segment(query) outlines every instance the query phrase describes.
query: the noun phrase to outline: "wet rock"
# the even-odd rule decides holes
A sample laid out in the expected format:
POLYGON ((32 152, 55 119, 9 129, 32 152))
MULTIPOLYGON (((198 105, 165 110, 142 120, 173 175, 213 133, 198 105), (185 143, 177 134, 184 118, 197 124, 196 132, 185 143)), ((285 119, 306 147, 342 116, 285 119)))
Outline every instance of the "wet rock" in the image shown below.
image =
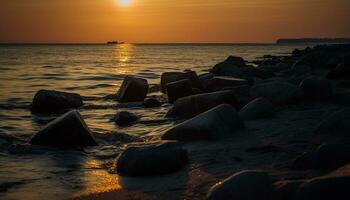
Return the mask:
POLYGON ((318 200, 325 199, 348 200, 350 197, 350 176, 324 176, 326 177, 321 177, 313 179, 301 185, 297 192, 295 200, 318 200))
POLYGON ((251 66, 248 66, 240 68, 241 72, 243 73, 245 77, 257 77, 262 79, 266 79, 271 77, 274 76, 273 71, 271 70, 266 69, 268 68, 258 67, 251 66))
POLYGON ((123 103, 128 102, 138 102, 143 101, 146 96, 148 92, 149 85, 146 79, 139 78, 132 76, 126 76, 117 94, 117 99, 118 101, 123 103))
POLYGON ((191 85, 191 87, 201 88, 201 84, 199 79, 197 75, 194 71, 188 70, 184 71, 186 72, 166 72, 161 75, 161 90, 163 93, 167 93, 167 84, 178 81, 186 79, 190 81, 191 85))
POLYGON ((335 69, 330 71, 327 76, 327 78, 332 79, 350 79, 350 65, 348 64, 342 64, 338 65, 335 69))
POLYGON ((118 157, 117 162, 117 172, 123 175, 132 176, 136 176, 157 175, 170 173, 178 170, 187 164, 188 160, 187 151, 181 148, 178 143, 171 142, 167 142, 162 144, 155 144, 139 146, 135 146, 129 147, 118 157))
POLYGON ((81 147, 88 146, 96 146, 97 144, 92 133, 87 126, 78 111, 74 110, 59 117, 53 121, 49 123, 42 129, 38 132, 35 135, 30 141, 30 143, 36 145, 53 146, 66 147, 77 146, 81 147))
POLYGON ((272 194, 272 188, 271 181, 268 174, 266 172, 260 171, 246 170, 248 171, 243 171, 235 174, 221 182, 217 184, 212 188, 210 190, 207 196, 207 200, 258 200, 256 199, 263 200, 271 200, 272 194))
POLYGON ((81 96, 79 94, 63 92, 51 90, 39 90, 35 95, 33 99, 31 107, 31 111, 34 113, 55 113, 64 111, 71 108, 77 108, 83 105, 83 101, 81 96))
POLYGON ((282 104, 280 105, 286 104, 297 103, 301 97, 302 95, 302 91, 296 86, 292 84, 286 82, 278 81, 273 81, 269 82, 255 85, 251 88, 251 96, 254 97, 263 97, 275 104, 282 104))
POLYGON ((152 98, 146 98, 144 101, 144 106, 147 108, 151 108, 160 107, 162 104, 158 99, 154 98, 150 97, 152 98))
POLYGON ((174 102, 178 99, 184 97, 193 95, 194 93, 192 89, 190 81, 186 79, 182 80, 174 82, 167 84, 167 92, 169 104, 174 102))
POLYGON ((274 200, 294 200, 295 198, 296 193, 299 188, 299 186, 305 183, 307 181, 303 180, 290 180, 288 181, 280 181, 273 184, 274 190, 274 200))
POLYGON ((326 80, 306 79, 302 81, 299 87, 303 92, 304 95, 303 96, 305 100, 310 101, 330 101, 332 98, 332 87, 330 82, 326 80))
POLYGON ((178 125, 166 131, 162 137, 163 140, 178 140, 182 141, 199 140, 214 140, 222 138, 225 136, 234 134, 238 130, 244 127, 244 122, 240 119, 238 114, 235 109, 231 106, 227 104, 222 104, 197 116, 178 125))
POLYGON ((226 87, 233 87, 238 86, 247 85, 251 84, 247 80, 238 78, 222 76, 216 76, 207 82, 206 86, 206 90, 209 91, 217 91, 221 90, 226 87))
POLYGON ((350 145, 345 143, 328 143, 320 146, 314 151, 312 152, 305 153, 295 159, 293 163, 291 168, 295 170, 321 169, 335 169, 350 162, 350 145))
POLYGON ((173 118, 190 118, 213 108, 221 104, 229 104, 237 109, 240 107, 238 100, 235 96, 234 92, 230 91, 218 91, 220 92, 207 93, 196 95, 186 97, 178 99, 174 104, 172 108, 170 109, 166 115, 166 117, 173 118))
POLYGON ((118 112, 114 117, 113 120, 117 125, 122 126, 127 126, 132 124, 138 120, 139 118, 138 116, 134 114, 127 111, 120 111, 122 112, 118 112))
POLYGON ((275 112, 274 111, 274 107, 269 100, 268 100, 264 98, 258 98, 249 103, 241 109, 239 113, 240 117, 244 120, 252 120, 265 118, 273 116, 275 112))
POLYGON ((345 108, 332 114, 321 122, 316 128, 314 132, 316 134, 320 135, 331 136, 334 138, 345 137, 349 137, 350 135, 350 125, 349 120, 350 112, 350 108, 345 108))

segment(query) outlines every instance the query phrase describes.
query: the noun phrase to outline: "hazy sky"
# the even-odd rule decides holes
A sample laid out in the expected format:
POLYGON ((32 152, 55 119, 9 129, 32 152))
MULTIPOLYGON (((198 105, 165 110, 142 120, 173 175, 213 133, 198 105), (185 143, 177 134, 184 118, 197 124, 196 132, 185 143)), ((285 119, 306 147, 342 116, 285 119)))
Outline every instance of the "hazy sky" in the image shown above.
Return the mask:
POLYGON ((271 42, 282 37, 350 37, 350 0, 0 0, 0 42, 105 42, 109 40, 120 40, 128 42, 271 42))

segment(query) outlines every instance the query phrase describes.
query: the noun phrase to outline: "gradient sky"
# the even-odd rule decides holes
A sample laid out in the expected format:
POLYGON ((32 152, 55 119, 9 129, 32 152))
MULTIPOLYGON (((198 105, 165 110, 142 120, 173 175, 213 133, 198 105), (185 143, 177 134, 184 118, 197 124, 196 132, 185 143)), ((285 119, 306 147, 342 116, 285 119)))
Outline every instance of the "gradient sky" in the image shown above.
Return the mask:
POLYGON ((105 42, 111 40, 120 40, 132 43, 153 42, 272 42, 279 38, 292 37, 350 37, 350 0, 118 0, 0 0, 0 42, 19 42, 38 43, 53 42, 57 43, 96 42, 105 42))

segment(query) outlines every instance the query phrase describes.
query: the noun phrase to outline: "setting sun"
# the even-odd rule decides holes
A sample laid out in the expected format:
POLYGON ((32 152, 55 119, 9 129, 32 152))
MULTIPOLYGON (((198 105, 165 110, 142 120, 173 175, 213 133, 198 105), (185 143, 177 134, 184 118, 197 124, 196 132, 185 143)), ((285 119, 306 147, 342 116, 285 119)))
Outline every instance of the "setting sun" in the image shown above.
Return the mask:
POLYGON ((129 6, 131 2, 131 0, 117 0, 118 5, 123 6, 129 6))

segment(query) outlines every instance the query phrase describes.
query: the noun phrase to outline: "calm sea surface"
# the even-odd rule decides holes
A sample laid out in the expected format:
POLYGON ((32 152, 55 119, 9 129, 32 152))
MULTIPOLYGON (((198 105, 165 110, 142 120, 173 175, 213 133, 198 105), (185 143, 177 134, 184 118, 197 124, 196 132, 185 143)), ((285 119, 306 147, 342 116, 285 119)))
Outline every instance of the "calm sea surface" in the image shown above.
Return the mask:
MULTIPOLYGON (((116 93, 125 75, 136 75, 147 79, 150 84, 158 84, 161 73, 169 71, 182 71, 189 68, 201 74, 230 55, 241 56, 249 61, 266 54, 279 55, 288 55, 294 48, 304 48, 305 45, 169 45, 138 45, 124 44, 122 45, 0 45, 0 199, 57 199, 68 198, 76 195, 117 188, 124 186, 118 182, 118 176, 109 170, 115 158, 119 153, 122 146, 113 139, 111 132, 115 131, 126 133, 140 137, 158 135, 172 125, 168 123, 158 124, 139 124, 124 128, 119 128, 110 120, 117 111, 124 110, 117 107, 117 101, 102 99, 107 95, 116 93), (99 147, 83 149, 85 151, 66 151, 34 147, 26 144, 33 134, 56 116, 40 116, 32 115, 29 110, 30 103, 36 91, 42 89, 52 89, 78 93, 83 96, 85 105, 80 111, 90 129, 97 133, 99 147)), ((162 119, 168 108, 166 104, 160 109, 149 109, 139 108, 127 109, 141 116, 143 120, 162 119)))

